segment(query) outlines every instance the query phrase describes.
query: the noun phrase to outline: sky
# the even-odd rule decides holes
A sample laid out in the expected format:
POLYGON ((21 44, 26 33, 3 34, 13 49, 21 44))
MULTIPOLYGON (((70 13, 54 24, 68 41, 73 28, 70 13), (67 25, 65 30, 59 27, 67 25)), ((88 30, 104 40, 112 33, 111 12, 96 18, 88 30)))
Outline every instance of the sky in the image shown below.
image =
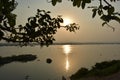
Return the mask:
MULTIPOLYGON (((120 36, 119 38, 120 30, 120 24, 114 21, 110 23, 111 25, 115 27, 115 31, 113 32, 114 31, 110 28, 106 26, 102 27, 102 23, 103 21, 99 19, 99 16, 96 16, 93 20, 92 16, 92 12, 91 9, 85 8, 83 11, 81 8, 73 7, 71 2, 67 0, 62 0, 62 3, 58 3, 56 6, 52 6, 52 4, 47 2, 47 0, 17 0, 18 4, 18 5, 14 12, 15 13, 17 14, 17 24, 23 24, 23 25, 27 22, 27 18, 36 14, 38 8, 39 9, 49 11, 51 11, 51 16, 53 17, 57 17, 57 15, 62 15, 63 18, 68 18, 72 20, 72 22, 74 22, 80 25, 80 29, 74 33, 66 31, 66 30, 62 28, 58 30, 57 34, 55 36, 56 42, 120 42, 120 36)), ((120 1, 112 4, 115 6, 116 10, 116 11, 120 12, 120 5, 119 7, 120 2, 120 1)), ((92 4, 97 5, 97 3, 95 2, 92 4)))

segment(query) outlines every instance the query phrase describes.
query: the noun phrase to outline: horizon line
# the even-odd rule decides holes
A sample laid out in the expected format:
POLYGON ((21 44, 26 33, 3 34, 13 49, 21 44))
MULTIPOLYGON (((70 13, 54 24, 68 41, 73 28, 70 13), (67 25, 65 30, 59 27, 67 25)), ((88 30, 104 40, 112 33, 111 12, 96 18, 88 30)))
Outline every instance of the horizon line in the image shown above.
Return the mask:
MULTIPOLYGON (((53 44, 49 44, 52 45, 120 45, 120 42, 54 42, 53 44)), ((0 43, 0 46, 19 46, 19 43, 0 43)), ((37 43, 33 43, 31 44, 32 43, 28 44, 28 46, 31 45, 40 45, 37 43)))

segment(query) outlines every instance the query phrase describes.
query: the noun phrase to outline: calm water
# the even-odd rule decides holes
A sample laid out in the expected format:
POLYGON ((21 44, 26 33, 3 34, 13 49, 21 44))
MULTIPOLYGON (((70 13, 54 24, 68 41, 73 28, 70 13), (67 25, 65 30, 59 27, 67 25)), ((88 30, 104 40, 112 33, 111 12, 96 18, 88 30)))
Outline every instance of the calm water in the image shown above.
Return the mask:
POLYGON ((4 56, 3 57, 7 56, 25 54, 32 54, 37 55, 38 58, 34 61, 25 63, 14 62, 0 67, 0 80, 25 80, 25 76, 29 76, 29 80, 61 80, 61 78, 64 74, 64 76, 69 76, 74 73, 79 69, 82 67, 85 67, 90 68, 97 62, 106 61, 116 59, 116 60, 120 59, 120 45, 51 45, 53 46, 45 47, 41 48, 40 46, 29 47, 18 47, 14 46, 0 47, 0 56, 4 56), (46 59, 48 58, 50 58, 53 60, 51 64, 46 63, 46 59))

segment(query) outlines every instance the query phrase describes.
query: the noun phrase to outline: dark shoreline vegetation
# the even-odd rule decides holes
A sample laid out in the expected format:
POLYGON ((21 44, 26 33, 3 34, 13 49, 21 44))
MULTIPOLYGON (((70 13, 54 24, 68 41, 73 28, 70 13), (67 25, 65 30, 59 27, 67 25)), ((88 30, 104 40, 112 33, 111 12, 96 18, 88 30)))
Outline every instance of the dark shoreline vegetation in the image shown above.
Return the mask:
POLYGON ((76 73, 71 76, 70 77, 71 80, 77 80, 83 78, 94 77, 94 76, 98 77, 102 77, 111 75, 120 71, 120 60, 113 60, 111 61, 106 61, 99 63, 97 63, 93 66, 92 67, 90 70, 86 68, 83 68, 79 69, 76 73))
POLYGON ((38 57, 36 55, 28 54, 22 54, 24 55, 20 55, 16 56, 16 55, 5 57, 1 57, 0 55, 0 67, 6 64, 13 62, 24 62, 22 63, 26 62, 33 61, 38 57))
MULTIPOLYGON (((50 45, 120 45, 120 43, 119 42, 65 42, 66 43, 58 42, 58 43, 54 43, 50 45)), ((23 45, 21 45, 19 43, 0 43, 0 47, 2 47, 2 46, 23 46, 23 45)), ((26 45, 26 46, 36 46, 36 45, 41 45, 36 43, 29 43, 29 45, 26 45)), ((44 44, 44 45, 46 45, 44 44)), ((24 46, 25 46, 25 45, 24 46)))

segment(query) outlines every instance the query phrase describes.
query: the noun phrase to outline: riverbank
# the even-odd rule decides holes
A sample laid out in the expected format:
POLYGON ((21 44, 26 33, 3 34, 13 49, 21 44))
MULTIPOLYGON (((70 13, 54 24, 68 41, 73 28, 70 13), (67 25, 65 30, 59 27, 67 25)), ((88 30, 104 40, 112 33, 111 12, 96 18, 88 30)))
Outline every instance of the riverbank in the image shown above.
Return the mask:
POLYGON ((96 76, 84 78, 76 79, 77 80, 120 80, 120 72, 116 72, 118 73, 113 73, 112 75, 100 77, 96 76))
POLYGON ((119 80, 120 78, 120 60, 113 60, 111 61, 106 61, 99 63, 97 63, 93 66, 92 67, 89 71, 87 68, 82 68, 80 69, 74 74, 69 78, 72 80, 119 80))
POLYGON ((16 55, 18 56, 14 55, 13 56, 1 57, 0 55, 0 67, 6 64, 13 62, 26 62, 33 61, 38 57, 36 55, 28 54, 24 54, 22 55, 16 55))

